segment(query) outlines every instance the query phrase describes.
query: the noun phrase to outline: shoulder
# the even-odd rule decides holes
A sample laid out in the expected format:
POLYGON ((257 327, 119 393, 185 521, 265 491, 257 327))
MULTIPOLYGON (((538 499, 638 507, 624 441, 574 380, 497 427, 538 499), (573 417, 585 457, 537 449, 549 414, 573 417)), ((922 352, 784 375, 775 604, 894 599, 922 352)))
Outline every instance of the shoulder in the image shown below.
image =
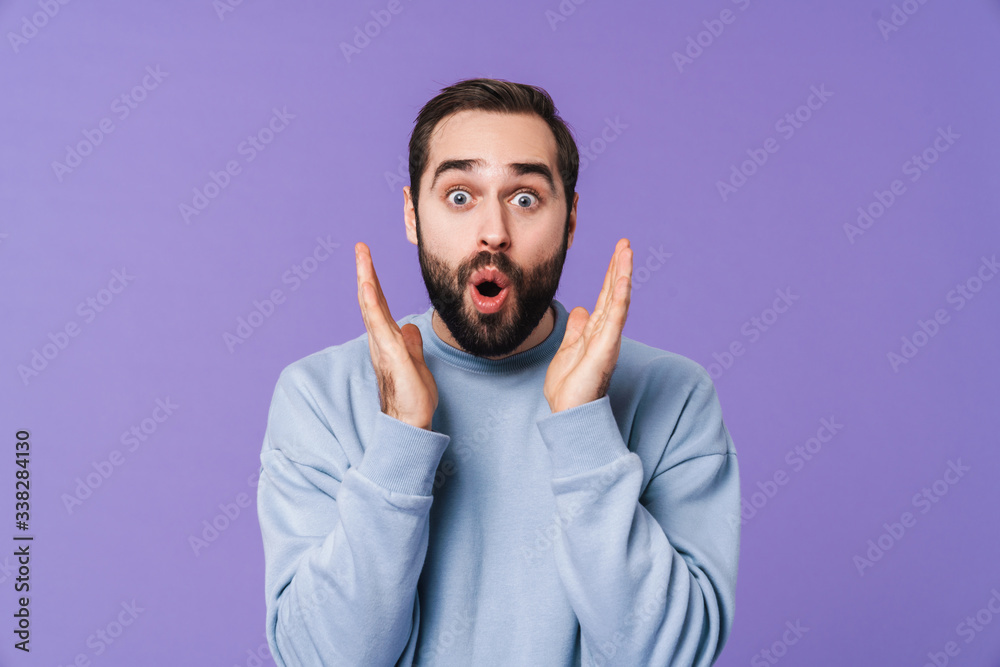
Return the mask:
MULTIPOLYGON (((329 456, 335 440, 350 456, 361 439, 360 432, 368 426, 368 418, 380 409, 377 383, 372 365, 367 332, 351 340, 316 351, 286 365, 279 373, 274 388, 267 419, 267 438, 264 449, 282 449, 288 457, 304 462, 319 456, 329 456)), ((416 315, 409 315, 396 321, 401 325, 411 321, 416 315)))
POLYGON ((654 441, 659 442, 658 460, 666 449, 666 460, 674 462, 695 456, 734 453, 734 447, 723 420, 721 405, 711 375, 701 364, 681 354, 656 348, 623 336, 619 359, 609 392, 615 391, 614 401, 622 411, 630 415, 632 432, 643 434, 655 434, 654 441))
POLYGON ((280 372, 277 381, 277 389, 288 391, 321 391, 339 378, 348 377, 363 367, 362 363, 370 358, 366 333, 356 338, 340 344, 330 346, 307 355, 288 364, 280 372))
MULTIPOLYGON (((279 373, 276 390, 280 388, 289 391, 306 391, 318 396, 326 393, 333 387, 343 388, 345 384, 355 383, 372 376, 373 372, 367 331, 351 340, 319 350, 286 365, 279 373)), ((396 321, 400 327, 414 319, 419 315, 414 312, 396 321)))
POLYGON ((661 385, 668 386, 675 392, 684 393, 697 388, 703 390, 709 387, 714 387, 711 377, 706 369, 695 361, 681 354, 657 348, 622 335, 622 341, 616 373, 620 372, 635 382, 637 381, 646 385, 661 385))

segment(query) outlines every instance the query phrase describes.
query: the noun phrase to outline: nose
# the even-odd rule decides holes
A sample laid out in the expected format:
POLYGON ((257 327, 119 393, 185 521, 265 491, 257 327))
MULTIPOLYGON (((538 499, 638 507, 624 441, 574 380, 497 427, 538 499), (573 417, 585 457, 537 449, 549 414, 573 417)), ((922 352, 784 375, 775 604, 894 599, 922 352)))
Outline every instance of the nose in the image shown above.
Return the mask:
POLYGON ((478 232, 478 250, 499 251, 509 249, 510 241, 505 209, 503 203, 492 197, 488 203, 484 203, 480 209, 482 215, 478 232))

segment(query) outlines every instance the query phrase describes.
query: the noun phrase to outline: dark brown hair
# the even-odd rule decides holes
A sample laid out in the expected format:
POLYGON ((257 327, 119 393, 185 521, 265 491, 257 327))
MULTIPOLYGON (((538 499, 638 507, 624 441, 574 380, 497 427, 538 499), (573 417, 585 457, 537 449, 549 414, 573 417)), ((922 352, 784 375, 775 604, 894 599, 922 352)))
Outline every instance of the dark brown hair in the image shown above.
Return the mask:
POLYGON ((420 179, 427 165, 430 136, 439 122, 450 115, 465 110, 477 110, 513 114, 534 114, 542 118, 553 132, 557 147, 557 163, 564 189, 568 213, 572 206, 579 167, 579 153, 569 126, 561 118, 549 94, 540 87, 497 79, 476 78, 463 80, 441 90, 439 94, 426 103, 418 114, 409 143, 409 169, 412 201, 415 209, 417 204, 420 179))

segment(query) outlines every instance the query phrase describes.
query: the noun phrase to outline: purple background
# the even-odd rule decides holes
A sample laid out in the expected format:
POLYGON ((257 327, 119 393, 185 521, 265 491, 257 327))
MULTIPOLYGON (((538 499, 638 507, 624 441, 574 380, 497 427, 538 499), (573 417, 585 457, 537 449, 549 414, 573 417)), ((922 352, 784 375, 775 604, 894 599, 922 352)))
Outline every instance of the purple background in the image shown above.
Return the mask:
POLYGON ((395 319, 429 307, 414 247, 404 238, 401 167, 415 114, 440 88, 465 77, 489 76, 544 86, 593 159, 580 174, 579 226, 556 298, 591 309, 617 238, 632 240, 636 271, 626 336, 691 357, 711 370, 739 457, 745 502, 735 627, 719 665, 770 664, 760 652, 773 647, 785 665, 920 665, 955 641, 957 665, 1000 665, 1000 614, 980 613, 981 631, 959 631, 1000 590, 998 446, 1000 283, 981 260, 999 254, 1000 10, 996 2, 814 3, 717 0, 666 7, 595 0, 527 3, 409 2, 323 3, 245 1, 220 16, 212 2, 69 2, 48 19, 37 0, 0 4, 0 90, 2 94, 0 277, 4 283, 1 369, 0 542, 14 544, 14 432, 31 432, 32 652, 13 650, 13 546, 0 548, 0 663, 67 666, 81 653, 95 665, 254 665, 251 653, 264 647, 263 553, 255 509, 255 477, 270 398, 280 369, 304 355, 362 334, 352 245, 368 242, 395 319), (898 179, 906 189, 864 233, 849 240, 844 228, 898 179), (285 299, 231 352, 223 337, 277 288, 285 299), (241 171, 187 222, 179 209, 232 159, 241 171), (771 137, 779 150, 725 198, 717 186, 771 137), (251 162, 238 146, 267 125, 276 107, 295 116, 251 162), (80 329, 38 374, 23 380, 18 369, 74 322, 80 329), (907 161, 934 145, 939 128, 959 136, 915 182, 905 170, 907 161), (151 418, 159 398, 179 407, 131 452, 121 434, 151 418), (296 287, 282 277, 314 252, 318 236, 340 246, 296 287), (817 435, 824 417, 844 426, 803 466, 785 457, 817 435), (120 464, 71 512, 64 500, 117 450, 120 464), (775 124, 807 102, 813 85, 832 93, 790 136, 775 124), (108 118, 113 127, 71 172, 53 167, 108 118), (134 279, 90 320, 77 304, 98 297, 121 268, 134 279), (894 370, 889 360, 940 309, 949 318, 894 370), (221 504, 241 513, 197 554, 188 539, 222 514, 221 504), (912 501, 958 461, 969 470, 926 506, 912 501), (142 612, 110 646, 95 640, 133 599, 142 612), (392 20, 349 59, 340 48, 373 20, 372 12, 392 20), (861 574, 854 560, 880 539, 892 547, 861 574), (809 629, 794 645, 781 645, 787 621, 809 629), (797 297, 783 314, 769 312, 779 289, 797 297), (897 540, 884 532, 906 512, 915 520, 897 540), (147 77, 134 108, 124 118, 121 100, 147 77), (979 291, 959 309, 952 290, 965 283, 979 291), (679 66, 674 53, 697 55, 679 66), (743 354, 725 358, 734 341, 743 354))

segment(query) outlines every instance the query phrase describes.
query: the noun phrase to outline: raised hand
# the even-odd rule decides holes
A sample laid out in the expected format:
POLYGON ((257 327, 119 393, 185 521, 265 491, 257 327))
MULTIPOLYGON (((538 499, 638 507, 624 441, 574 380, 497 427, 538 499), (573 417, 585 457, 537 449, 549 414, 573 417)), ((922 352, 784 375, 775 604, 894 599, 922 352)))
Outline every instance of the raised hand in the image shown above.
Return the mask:
POLYGON ((372 362, 378 384, 382 412, 408 424, 430 430, 434 412, 438 403, 438 393, 435 381, 424 360, 421 335, 418 327, 411 322, 399 327, 391 315, 374 269, 370 250, 364 242, 355 244, 359 303, 367 331, 372 362))
POLYGON ((547 370, 543 391, 553 413, 575 407, 600 398, 606 394, 620 350, 621 338, 630 302, 632 266, 632 252, 627 237, 617 243, 593 312, 589 315, 584 307, 578 306, 569 311, 564 338, 547 370))

